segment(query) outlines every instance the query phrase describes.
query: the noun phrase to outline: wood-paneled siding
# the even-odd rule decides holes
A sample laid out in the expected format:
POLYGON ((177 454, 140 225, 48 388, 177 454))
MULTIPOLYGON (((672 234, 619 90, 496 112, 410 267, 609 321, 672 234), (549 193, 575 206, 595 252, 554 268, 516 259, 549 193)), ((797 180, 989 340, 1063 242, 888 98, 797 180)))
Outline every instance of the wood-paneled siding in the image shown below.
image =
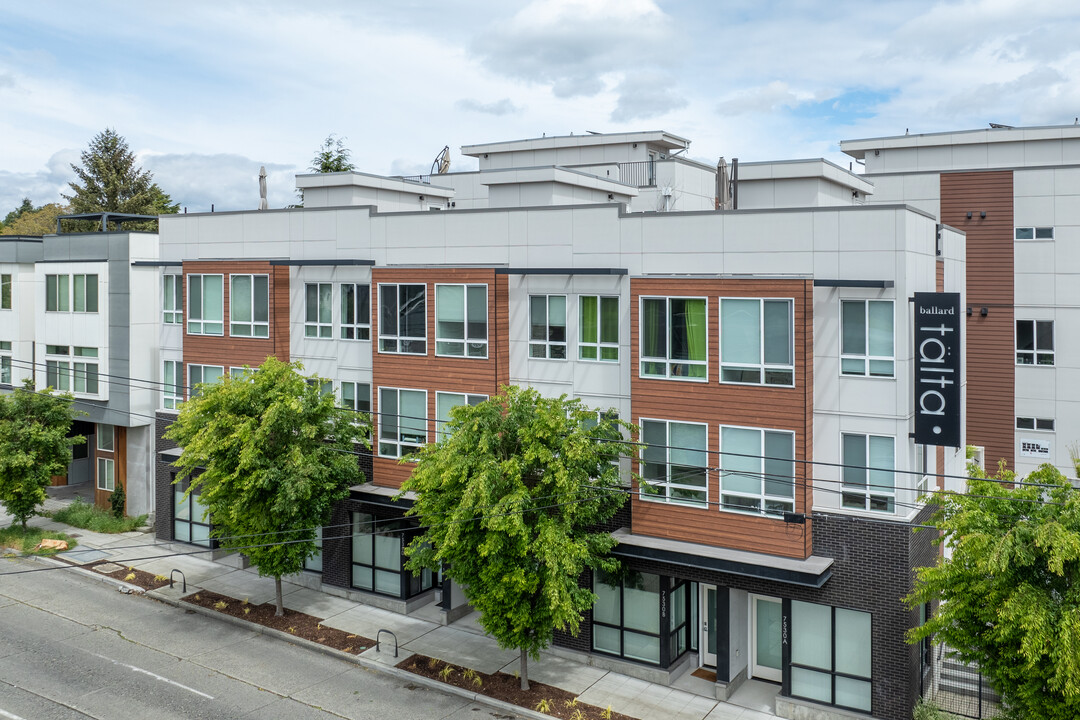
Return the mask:
MULTIPOLYGON (((795 458, 809 460, 813 459, 813 288, 811 280, 635 278, 631 280, 631 350, 632 354, 631 403, 634 424, 643 418, 708 423, 709 468, 719 467, 719 429, 722 424, 795 432, 795 458), (793 298, 795 360, 794 387, 751 386, 719 384, 719 301, 721 297, 762 298, 793 298), (698 382, 641 378, 639 371, 640 349, 640 296, 705 296, 708 300, 708 382, 698 382)), ((638 534, 803 559, 812 554, 812 521, 808 514, 813 505, 810 464, 795 462, 795 512, 807 514, 805 524, 787 523, 780 519, 719 510, 720 474, 711 468, 708 479, 708 508, 698 508, 633 498, 632 531, 638 534)))
POLYGON ((185 384, 188 364, 216 365, 223 366, 227 374, 230 367, 258 366, 270 355, 286 362, 290 359, 289 266, 271 266, 267 261, 188 261, 183 263, 183 277, 185 318, 183 348, 185 384), (230 276, 236 274, 269 275, 269 338, 234 337, 230 335, 230 276), (188 278, 190 274, 223 274, 223 335, 187 334, 188 310, 188 278))
POLYGON ((126 512, 126 470, 127 448, 126 427, 120 426, 114 426, 114 450, 110 451, 96 449, 97 433, 90 441, 94 443, 92 472, 94 479, 94 504, 98 507, 106 510, 111 509, 110 498, 112 491, 98 489, 98 480, 97 475, 98 457, 113 460, 114 466, 114 487, 125 487, 125 514, 126 512))
POLYGON ((428 441, 435 442, 436 392, 474 393, 490 396, 497 394, 499 386, 509 381, 509 322, 507 280, 489 268, 375 268, 372 272, 372 320, 373 366, 372 405, 374 422, 372 443, 374 454, 372 484, 397 488, 408 478, 413 465, 399 463, 397 459, 378 457, 378 394, 381 387, 427 391, 428 441), (487 284, 488 358, 446 357, 436 355, 435 328, 435 284, 487 284), (378 339, 380 318, 378 286, 382 283, 424 284, 426 288, 426 355, 415 355, 380 352, 378 339))
POLYGON ((943 173, 940 177, 941 221, 966 232, 967 303, 974 311, 967 319, 967 441, 971 444, 984 446, 987 468, 994 468, 1002 457, 1012 467, 1014 461, 1015 371, 1014 324, 1014 231, 1012 170, 987 172, 943 173), (986 306, 988 313, 984 318, 979 310, 986 306))

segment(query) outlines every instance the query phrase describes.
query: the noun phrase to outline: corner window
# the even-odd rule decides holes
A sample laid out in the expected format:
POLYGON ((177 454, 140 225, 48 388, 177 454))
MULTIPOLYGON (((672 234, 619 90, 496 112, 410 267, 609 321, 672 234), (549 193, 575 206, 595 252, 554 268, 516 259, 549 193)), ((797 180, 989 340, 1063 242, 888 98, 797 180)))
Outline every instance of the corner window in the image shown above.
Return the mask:
POLYGON ((163 278, 163 323, 168 324, 183 324, 183 276, 178 274, 165 274, 163 278))
POLYGON ((268 309, 269 304, 268 287, 268 275, 231 275, 230 280, 230 336, 267 338, 269 334, 268 309))
POLYGON ((661 660, 660 653, 661 630, 660 621, 660 576, 649 573, 635 573, 622 582, 598 569, 594 574, 593 591, 597 597, 592 613, 593 650, 599 652, 659 666, 661 660))
POLYGON ((842 300, 841 305, 841 373, 845 375, 894 378, 894 302, 890 300, 842 300))
POLYGON ((1014 236, 1016 240, 1054 240, 1054 227, 1016 227, 1014 236))
POLYGON ((754 299, 720 298, 721 383, 726 383, 794 386, 794 338, 793 301, 785 299, 754 299))
POLYGON ((96 485, 98 490, 107 491, 111 492, 115 489, 114 466, 114 459, 99 457, 97 460, 97 474, 96 485))
POLYGON ((793 600, 791 604, 791 695, 815 701, 866 712, 871 712, 872 638, 870 613, 793 600))
POLYGON ((417 450, 427 442, 427 392, 422 390, 407 390, 392 388, 379 388, 378 420, 379 428, 378 454, 384 457, 399 458, 417 450))
POLYGON ((530 330, 529 357, 540 359, 567 359, 566 342, 566 295, 530 295, 530 330))
POLYGON ((163 363, 162 408, 172 410, 177 409, 183 401, 184 390, 183 379, 183 363, 179 361, 167 361, 163 363))
POLYGON ((340 338, 350 340, 370 340, 370 286, 366 284, 344 283, 340 285, 341 302, 340 338))
POLYGON ((332 283, 306 283, 305 288, 305 318, 304 335, 308 338, 332 338, 332 283))
POLYGON ((1055 431, 1055 420, 1051 418, 1016 417, 1015 429, 1051 432, 1055 431))
POLYGON ((580 323, 579 328, 580 336, 578 346, 580 359, 617 362, 619 358, 619 297, 593 296, 579 296, 580 323))
POLYGON ((199 385, 206 384, 216 384, 221 382, 224 375, 224 366, 219 366, 188 364, 188 384, 190 397, 196 397, 199 393, 199 385))
POLYGON ((115 430, 114 426, 105 424, 99 424, 96 426, 97 448, 100 451, 114 452, 115 446, 115 430))
POLYGON ((895 484, 894 480, 895 458, 894 441, 893 437, 856 434, 842 434, 843 478, 842 507, 892 513, 894 509, 895 484))
POLYGON ((775 515, 794 511, 794 433, 789 432, 737 427, 720 426, 721 452, 721 495, 723 509, 775 515))
POLYGON ((215 335, 223 335, 223 275, 189 275, 187 276, 188 298, 188 334, 215 335))
POLYGON ((487 307, 488 292, 487 285, 459 285, 437 284, 435 288, 436 296, 436 354, 444 356, 486 358, 488 346, 487 307))
POLYGON ((1016 320, 1016 363, 1020 365, 1036 365, 1051 366, 1055 364, 1054 351, 1054 321, 1016 320))
POLYGON ((379 284, 379 352, 426 355, 426 284, 379 284))
POLYGON ((94 274, 76 274, 72 275, 73 312, 81 312, 94 313, 98 312, 98 276, 94 274))
POLYGON ((706 424, 641 419, 642 439, 646 446, 643 452, 641 498, 651 500, 698 505, 703 507, 707 505, 708 460, 707 451, 707 428, 706 424))
POLYGON ((372 514, 353 512, 352 517, 352 534, 351 585, 356 588, 394 597, 412 597, 433 587, 433 574, 426 569, 418 576, 403 570, 403 559, 402 548, 416 534, 402 532, 410 527, 406 521, 378 521, 372 514))
POLYGON ((475 406, 487 400, 487 395, 436 392, 436 440, 442 440, 447 434, 444 430, 445 425, 450 421, 450 412, 453 407, 465 405, 475 406))
POLYGON ((12 309, 12 274, 0 274, 0 309, 12 309))
POLYGON ((643 377, 702 380, 707 379, 707 301, 703 298, 668 298, 642 297, 640 308, 641 350, 640 373, 643 377))
POLYGON ((66 312, 70 310, 70 279, 69 275, 56 275, 50 274, 45 276, 46 284, 46 311, 66 312))
POLYGON ((357 412, 371 413, 371 384, 346 381, 340 383, 341 407, 357 412))
POLYGON ((12 358, 11 354, 12 350, 12 343, 9 341, 0 341, 0 384, 4 384, 8 385, 12 384, 12 358))

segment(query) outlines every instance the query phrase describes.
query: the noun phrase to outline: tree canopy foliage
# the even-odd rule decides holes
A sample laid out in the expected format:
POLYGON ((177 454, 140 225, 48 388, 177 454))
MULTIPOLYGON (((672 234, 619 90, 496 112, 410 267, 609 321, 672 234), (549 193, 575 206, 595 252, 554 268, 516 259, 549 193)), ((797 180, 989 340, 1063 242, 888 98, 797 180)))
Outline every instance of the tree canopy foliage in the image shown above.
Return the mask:
POLYGON ((177 418, 164 435, 182 447, 176 483, 191 478, 186 497, 197 491, 213 523, 212 536, 218 538, 221 547, 237 549, 257 567, 260 575, 276 578, 278 616, 282 614, 281 576, 302 571, 305 561, 318 553, 316 530, 328 521, 333 504, 347 496, 350 486, 363 482, 354 445, 368 445, 368 417, 337 408, 333 394, 321 394, 321 381, 303 377, 299 363, 284 363, 271 356, 263 365, 238 377, 225 376, 219 384, 198 386, 198 394, 182 404, 177 418))
POLYGON ((311 172, 322 173, 352 171, 356 168, 351 161, 351 152, 344 144, 345 138, 337 137, 331 132, 323 142, 315 154, 309 167, 311 172))
POLYGON ((505 387, 503 393, 477 405, 452 408, 443 439, 418 451, 416 468, 401 490, 416 492, 416 501, 408 513, 419 517, 426 532, 407 546, 408 570, 438 569, 442 562, 445 576, 461 585, 468 600, 480 612, 479 624, 504 647, 520 649, 522 688, 528 688, 527 658, 549 645, 556 629, 577 633, 583 612, 591 608, 597 597, 589 589, 579 587, 578 580, 587 566, 615 572, 619 564, 606 555, 616 542, 609 533, 596 530, 598 524, 610 519, 628 498, 621 485, 617 460, 633 451, 622 435, 633 428, 608 415, 586 408, 577 400, 543 398, 532 388, 505 387))
POLYGON ((977 663, 1000 695, 1011 717, 1071 720, 1080 717, 1080 494, 1054 466, 1045 464, 1025 479, 1027 484, 1010 486, 1017 477, 1002 467, 995 478, 978 477, 970 480, 967 494, 939 494, 940 511, 931 522, 943 532, 942 539, 951 550, 951 560, 919 570, 914 593, 908 598, 909 604, 939 603, 937 612, 926 624, 910 633, 911 643, 931 635, 954 649, 962 660, 977 663))
POLYGON ((69 213, 71 209, 56 203, 51 203, 38 207, 24 207, 30 200, 24 200, 24 204, 16 211, 9 213, 0 230, 0 235, 22 235, 39 236, 56 232, 56 218, 61 215, 69 213))
POLYGON ((72 446, 86 441, 82 436, 68 437, 73 418, 72 395, 36 391, 32 379, 26 379, 22 387, 10 393, 0 394, 0 499, 7 511, 25 530, 27 521, 45 501, 52 476, 65 474, 72 458, 72 446))

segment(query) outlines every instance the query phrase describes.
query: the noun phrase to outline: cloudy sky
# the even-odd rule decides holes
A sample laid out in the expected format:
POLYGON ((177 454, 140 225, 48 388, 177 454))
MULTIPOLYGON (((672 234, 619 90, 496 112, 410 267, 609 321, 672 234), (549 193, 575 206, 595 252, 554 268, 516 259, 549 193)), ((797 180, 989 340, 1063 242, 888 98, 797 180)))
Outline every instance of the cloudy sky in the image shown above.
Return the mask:
POLYGON ((1080 111, 1080 12, 1075 0, 813 0, 427 0, 288 2, 70 2, 0 2, 0 217, 27 195, 36 204, 56 201, 72 175, 69 166, 96 133, 109 126, 124 136, 163 189, 191 211, 257 208, 259 165, 267 166, 272 208, 294 202, 293 174, 304 170, 329 132, 344 137, 358 169, 379 174, 425 174, 445 144, 453 151, 452 170, 474 169, 475 160, 459 156, 460 145, 556 134, 663 129, 693 140, 689 155, 714 164, 719 156, 747 161, 821 156, 848 166, 837 145, 843 139, 985 127, 990 122, 1018 125, 1071 124, 1080 111))

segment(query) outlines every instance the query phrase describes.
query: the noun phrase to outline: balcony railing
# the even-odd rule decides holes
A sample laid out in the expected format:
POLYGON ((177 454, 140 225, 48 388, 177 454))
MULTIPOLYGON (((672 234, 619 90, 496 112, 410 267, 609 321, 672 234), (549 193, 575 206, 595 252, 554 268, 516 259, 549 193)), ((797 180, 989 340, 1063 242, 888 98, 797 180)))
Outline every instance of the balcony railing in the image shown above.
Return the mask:
POLYGON ((619 179, 621 183, 637 187, 656 187, 655 160, 643 161, 618 163, 619 173, 619 179))

